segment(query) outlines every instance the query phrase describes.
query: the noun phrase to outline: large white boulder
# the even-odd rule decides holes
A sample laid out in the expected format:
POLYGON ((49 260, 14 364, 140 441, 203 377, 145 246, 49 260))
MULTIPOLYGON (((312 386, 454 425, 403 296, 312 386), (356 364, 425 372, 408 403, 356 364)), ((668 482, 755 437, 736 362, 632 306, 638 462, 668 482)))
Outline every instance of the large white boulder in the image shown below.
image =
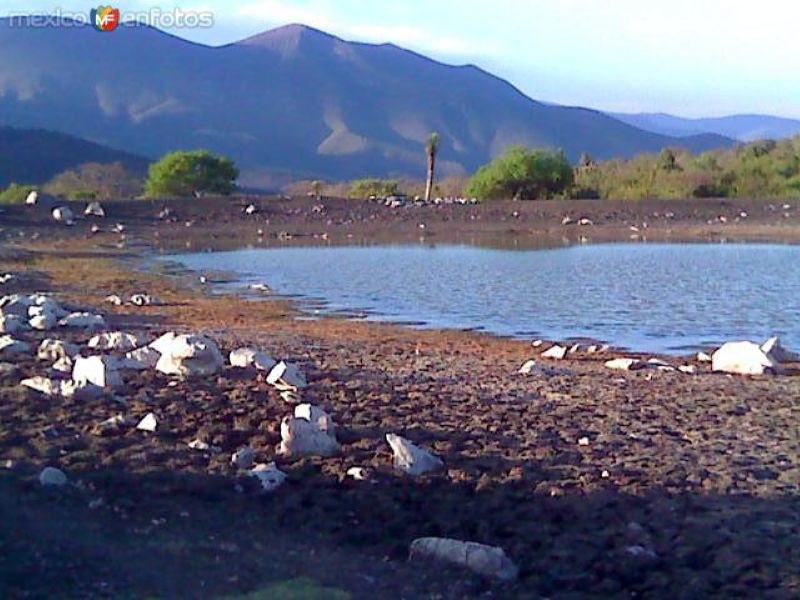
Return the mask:
POLYGON ((395 469, 399 470, 408 475, 415 476, 421 475, 428 472, 438 470, 442 468, 443 464, 442 460, 430 452, 417 446, 408 440, 395 434, 390 433, 386 435, 386 440, 393 452, 393 462, 395 469))
POLYGON ((119 369, 140 370, 146 370, 155 368, 162 354, 151 346, 145 346, 130 351, 126 353, 124 358, 119 363, 119 369))
POLYGON ((335 437, 335 427, 331 418, 321 408, 307 404, 296 406, 294 417, 285 417, 281 424, 281 434, 282 440, 277 453, 289 456, 333 456, 339 453, 341 448, 335 437))
POLYGON ((176 332, 168 332, 163 334, 151 343, 150 342, 149 347, 153 348, 160 354, 164 354, 169 348, 177 336, 176 332))
POLYGON ((17 333, 28 328, 27 322, 20 316, 13 314, 9 314, 7 315, 0 315, 0 333, 11 334, 17 333))
POLYGON ((65 357, 72 358, 78 355, 80 350, 78 346, 74 344, 55 339, 47 338, 40 343, 37 352, 37 357, 42 360, 54 361, 65 357))
POLYGON ((266 464, 258 464, 249 472, 250 476, 257 478, 262 486, 262 491, 266 493, 274 491, 284 483, 286 479, 286 474, 279 470, 274 462, 266 464))
POLYGON ((67 327, 77 327, 89 329, 99 328, 100 329, 105 327, 106 325, 105 319, 100 315, 93 314, 86 312, 75 312, 68 315, 60 321, 60 325, 67 327))
POLYGON ((73 381, 79 383, 86 382, 104 388, 118 387, 124 384, 117 369, 117 361, 110 357, 97 355, 84 358, 80 355, 75 358, 72 376, 73 381))
POLYGON ((761 375, 768 371, 775 371, 779 367, 778 363, 770 359, 757 344, 747 341, 727 342, 712 355, 712 371, 746 375, 761 375))
POLYGON ((165 348, 156 365, 157 370, 166 374, 174 374, 183 376, 196 375, 208 375, 218 372, 224 365, 224 359, 217 346, 213 341, 202 336, 186 335, 178 335, 168 344, 164 344, 165 348))
POLYGON ((0 336, 0 357, 5 358, 26 354, 28 354, 32 351, 29 343, 23 341, 14 339, 11 335, 0 336))
POLYGON ((274 386, 280 390, 286 390, 293 391, 307 387, 306 377, 296 365, 280 361, 269 372, 267 378, 267 383, 274 386))
POLYGON ((781 344, 780 338, 777 335, 769 339, 761 346, 761 350, 766 354, 769 359, 777 363, 781 363, 786 362, 791 363, 800 362, 800 355, 785 348, 781 344))
POLYGON ((100 350, 107 350, 125 352, 138 348, 146 343, 146 339, 142 336, 118 331, 99 334, 91 338, 88 343, 88 347, 100 350))
POLYGON ((157 305, 162 302, 156 297, 148 294, 139 293, 131 295, 130 300, 131 304, 142 307, 143 306, 157 305))
POLYGON ((412 543, 410 549, 410 558, 427 560, 440 561, 466 568, 482 576, 495 578, 504 581, 510 581, 516 579, 518 575, 518 569, 501 548, 477 543, 444 538, 427 537, 415 539, 412 543))

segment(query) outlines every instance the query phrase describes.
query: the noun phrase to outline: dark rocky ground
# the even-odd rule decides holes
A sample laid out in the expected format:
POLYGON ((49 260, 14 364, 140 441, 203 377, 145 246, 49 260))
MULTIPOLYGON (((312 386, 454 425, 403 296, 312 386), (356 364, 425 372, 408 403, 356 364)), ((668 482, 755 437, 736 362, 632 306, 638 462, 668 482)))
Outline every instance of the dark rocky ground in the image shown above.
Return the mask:
MULTIPOLYGON (((228 369, 217 377, 176 382, 152 372, 127 374, 120 394, 91 401, 44 400, 16 385, 22 377, 43 373, 47 365, 32 358, 19 361, 16 374, 0 378, 0 458, 13 466, 0 472, 0 595, 7 597, 228 597, 263 591, 259 597, 290 597, 268 589, 271 584, 304 576, 329 588, 320 598, 343 590, 355 598, 797 598, 800 592, 800 379, 794 374, 748 378, 713 375, 701 366, 699 376, 647 371, 620 373, 602 367, 609 354, 540 362, 556 370, 527 377, 515 374, 521 363, 537 354, 527 343, 461 332, 412 330, 343 320, 295 321, 285 303, 210 296, 188 278, 142 271, 140 248, 228 244, 254 226, 235 200, 214 204, 206 199, 185 210, 193 226, 153 219, 161 204, 109 204, 104 229, 120 219, 128 231, 87 236, 88 223, 55 228, 43 216, 15 210, 2 216, 6 247, 0 269, 28 274, 2 292, 48 290, 62 300, 108 312, 112 327, 155 334, 171 329, 206 332, 228 350, 247 342, 302 365, 311 382, 302 399, 325 407, 337 421, 344 454, 332 459, 277 460, 290 479, 274 495, 262 496, 229 466, 229 453, 249 443, 264 461, 274 459, 281 417, 292 411, 256 372, 228 369), (406 561, 410 540, 432 534, 501 545, 520 568, 519 581, 501 586, 454 570, 406 561), (385 432, 398 432, 438 453, 446 463, 444 472, 409 481, 392 473, 385 432), (118 413, 135 419, 153 411, 162 422, 156 435, 130 429, 100 434, 96 424, 118 413), (166 305, 142 308, 102 306, 106 293, 155 292, 166 305), (35 477, 45 464, 63 468, 74 485, 59 490, 41 489, 35 477), (344 476, 348 466, 368 466, 373 480, 359 483, 344 476), (220 453, 193 451, 186 444, 197 437, 220 448, 220 453), (24 239, 27 251, 11 251, 10 239, 24 239)), ((468 211, 479 211, 492 234, 507 226, 497 215, 517 208, 535 227, 598 236, 604 225, 561 227, 563 213, 601 220, 610 203, 509 203, 503 206, 407 209, 391 218, 372 204, 330 205, 331 220, 352 212, 352 224, 328 225, 329 237, 340 241, 365 222, 380 222, 381 228, 362 227, 366 239, 419 234, 418 216, 423 214, 433 234, 455 222, 449 234, 469 235, 468 211)), ((758 208, 709 201, 685 210, 685 225, 672 203, 620 208, 617 218, 641 220, 645 214, 673 212, 671 236, 692 238, 707 214, 758 208)), ((318 225, 309 199, 293 203, 262 201, 263 239, 284 230, 300 239, 318 225)), ((794 239, 797 223, 781 214, 774 219, 749 217, 747 238, 781 230, 780 239, 794 239)), ((87 333, 73 332, 59 337, 85 343, 87 333)), ((729 236, 736 223, 712 226, 729 236)), ((606 225, 608 235, 629 225, 606 225)))

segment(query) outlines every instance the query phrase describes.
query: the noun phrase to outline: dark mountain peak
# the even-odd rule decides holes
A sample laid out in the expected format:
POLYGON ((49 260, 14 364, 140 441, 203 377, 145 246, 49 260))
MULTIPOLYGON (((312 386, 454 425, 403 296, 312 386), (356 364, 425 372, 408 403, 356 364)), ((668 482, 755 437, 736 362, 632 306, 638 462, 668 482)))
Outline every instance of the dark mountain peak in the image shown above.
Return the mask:
POLYGON ((254 46, 268 48, 277 52, 285 57, 295 56, 303 52, 318 49, 328 48, 336 42, 341 40, 332 35, 312 27, 301 24, 289 24, 257 34, 240 41, 234 44, 240 46, 254 46))

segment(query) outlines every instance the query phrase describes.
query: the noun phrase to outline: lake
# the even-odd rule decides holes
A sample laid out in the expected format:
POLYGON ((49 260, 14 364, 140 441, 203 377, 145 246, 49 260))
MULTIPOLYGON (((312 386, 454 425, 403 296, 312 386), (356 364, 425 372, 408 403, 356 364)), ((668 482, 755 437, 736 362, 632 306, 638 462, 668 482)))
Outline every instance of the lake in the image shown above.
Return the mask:
POLYGON ((339 313, 418 326, 476 330, 517 337, 562 340, 593 339, 636 350, 673 353, 685 352, 735 339, 764 340, 775 333, 781 335, 784 345, 800 350, 800 246, 763 244, 638 244, 620 243, 517 251, 455 245, 297 247, 173 255, 169 257, 195 270, 227 270, 241 277, 237 285, 266 282, 275 293, 296 298, 309 313, 339 313))

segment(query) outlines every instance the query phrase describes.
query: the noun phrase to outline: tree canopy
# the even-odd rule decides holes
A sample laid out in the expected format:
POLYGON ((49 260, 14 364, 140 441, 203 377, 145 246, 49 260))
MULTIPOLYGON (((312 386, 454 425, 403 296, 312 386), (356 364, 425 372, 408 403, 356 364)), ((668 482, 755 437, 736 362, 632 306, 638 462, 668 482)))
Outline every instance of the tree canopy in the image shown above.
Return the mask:
POLYGON ((223 156, 213 154, 206 150, 193 150, 191 151, 178 151, 168 154, 158 161, 150 165, 148 179, 145 186, 145 196, 150 197, 173 196, 185 196, 201 193, 230 194, 236 189, 235 181, 239 175, 239 171, 231 160, 223 156))
POLYGON ((523 146, 512 146, 501 156, 481 168, 470 180, 465 191, 466 195, 482 199, 510 198, 524 200, 529 200, 547 198, 563 193, 573 185, 574 179, 573 168, 562 152, 543 149, 528 150, 523 146))

